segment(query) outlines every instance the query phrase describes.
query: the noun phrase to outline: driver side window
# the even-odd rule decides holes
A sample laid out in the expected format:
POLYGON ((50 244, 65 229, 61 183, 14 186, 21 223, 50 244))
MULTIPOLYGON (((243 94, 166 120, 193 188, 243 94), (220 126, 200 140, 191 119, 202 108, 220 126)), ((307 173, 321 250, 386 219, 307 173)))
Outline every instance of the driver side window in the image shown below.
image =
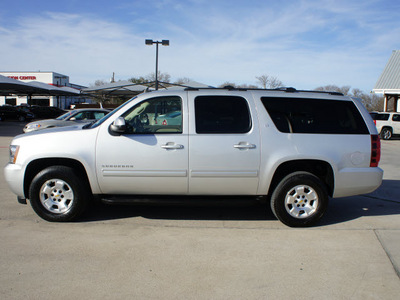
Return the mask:
POLYGON ((122 115, 125 121, 127 127, 126 132, 128 134, 149 134, 172 133, 182 133, 182 101, 180 97, 174 96, 169 96, 167 97, 159 97, 148 99, 136 105, 122 115))

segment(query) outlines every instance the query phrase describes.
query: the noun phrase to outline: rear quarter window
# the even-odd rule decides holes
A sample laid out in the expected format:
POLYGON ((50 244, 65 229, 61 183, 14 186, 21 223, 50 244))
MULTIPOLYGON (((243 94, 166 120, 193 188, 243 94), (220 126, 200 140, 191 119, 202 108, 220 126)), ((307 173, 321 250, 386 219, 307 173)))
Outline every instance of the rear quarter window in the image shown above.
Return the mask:
POLYGON ((392 118, 392 120, 396 122, 400 122, 400 114, 394 114, 392 118))
POLYGON ((291 98, 262 97, 261 99, 263 104, 273 121, 278 130, 285 133, 327 134, 369 134, 368 129, 360 113, 354 103, 350 101, 331 100, 321 99, 291 98))

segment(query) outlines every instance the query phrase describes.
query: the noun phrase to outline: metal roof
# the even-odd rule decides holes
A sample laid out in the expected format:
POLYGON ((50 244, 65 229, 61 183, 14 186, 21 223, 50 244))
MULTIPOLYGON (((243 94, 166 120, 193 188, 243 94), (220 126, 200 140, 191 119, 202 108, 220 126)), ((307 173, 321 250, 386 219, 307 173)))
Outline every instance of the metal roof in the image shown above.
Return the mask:
MULTIPOLYGON (((153 86, 155 82, 149 82, 141 84, 137 84, 129 81, 120 81, 112 83, 108 83, 104 85, 91 88, 87 88, 83 89, 83 93, 95 93, 97 92, 108 95, 136 95, 143 92, 147 90, 154 90, 153 86)), ((163 82, 159 81, 160 89, 169 89, 167 90, 176 89, 185 89, 189 87, 194 88, 214 88, 211 86, 194 81, 190 81, 186 83, 180 84, 175 84, 163 82)))
POLYGON ((43 96, 45 95, 52 96, 65 95, 63 96, 72 95, 79 95, 80 91, 76 89, 65 87, 58 87, 54 86, 44 83, 35 81, 27 82, 23 82, 4 76, 0 75, 0 95, 5 96, 14 94, 17 95, 39 95, 43 96))
POLYGON ((383 71, 375 85, 373 91, 378 93, 391 92, 395 93, 400 93, 400 50, 393 50, 392 54, 383 71))

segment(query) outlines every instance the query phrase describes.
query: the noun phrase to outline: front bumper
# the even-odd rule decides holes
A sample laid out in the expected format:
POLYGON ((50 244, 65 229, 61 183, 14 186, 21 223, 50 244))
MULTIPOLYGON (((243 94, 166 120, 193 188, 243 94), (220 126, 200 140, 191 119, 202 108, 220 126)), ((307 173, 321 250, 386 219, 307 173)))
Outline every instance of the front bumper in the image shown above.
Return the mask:
POLYGON ((5 180, 13 193, 22 198, 25 198, 24 191, 24 172, 21 167, 20 165, 16 164, 8 163, 4 169, 4 174, 5 180))

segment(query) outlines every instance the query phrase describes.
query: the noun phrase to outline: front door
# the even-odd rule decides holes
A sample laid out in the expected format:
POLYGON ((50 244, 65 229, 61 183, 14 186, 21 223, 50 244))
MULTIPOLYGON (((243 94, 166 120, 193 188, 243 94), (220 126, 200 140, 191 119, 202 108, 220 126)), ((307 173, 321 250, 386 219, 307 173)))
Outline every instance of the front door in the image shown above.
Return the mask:
MULTIPOLYGON (((187 109, 184 101, 179 96, 170 96, 166 97, 156 97, 144 100, 138 103, 121 115, 126 121, 126 133, 116 136, 110 132, 108 126, 104 126, 100 129, 96 149, 96 170, 101 189, 104 194, 159 194, 182 195, 188 193, 188 142, 187 109)), ((113 119, 120 117, 116 115, 113 119)))

